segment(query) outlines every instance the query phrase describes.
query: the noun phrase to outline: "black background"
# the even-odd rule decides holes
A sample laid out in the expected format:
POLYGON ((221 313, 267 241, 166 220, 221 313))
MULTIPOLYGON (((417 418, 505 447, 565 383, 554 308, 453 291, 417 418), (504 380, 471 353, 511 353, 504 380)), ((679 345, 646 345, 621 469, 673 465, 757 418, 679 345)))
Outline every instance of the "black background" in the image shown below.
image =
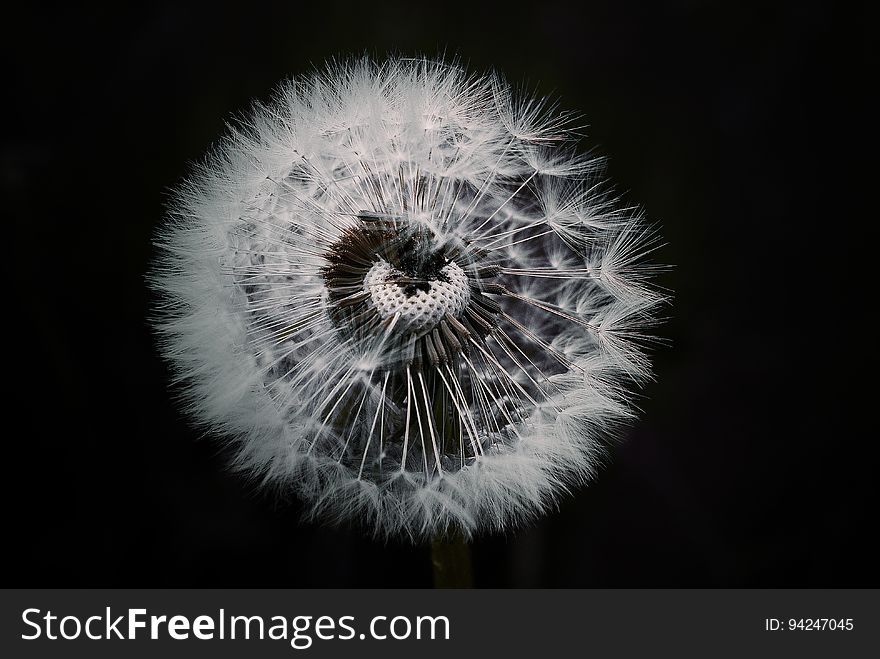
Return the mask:
POLYGON ((676 291, 671 320, 661 330, 673 343, 656 354, 657 382, 644 389, 643 414, 596 483, 563 501, 560 510, 518 534, 480 539, 473 546, 477 586, 878 586, 874 447, 878 439, 857 420, 873 415, 877 340, 865 317, 876 302, 872 279, 857 270, 856 246, 872 247, 875 210, 857 201, 870 183, 861 161, 867 154, 870 28, 868 17, 830 2, 758 3, 681 1, 643 4, 626 0, 576 3, 298 3, 180 6, 175 2, 149 2, 113 10, 37 7, 3 22, 5 113, 2 162, 5 237, 6 427, 3 449, 8 586, 430 586, 428 549, 363 540, 358 532, 301 524, 298 505, 269 499, 226 471, 215 442, 199 439, 168 397, 166 368, 156 355, 145 317, 150 301, 142 279, 151 257, 151 238, 172 188, 252 98, 267 99, 278 81, 339 54, 457 54, 475 70, 496 68, 584 113, 590 125, 585 146, 610 157, 609 174, 630 202, 642 204, 668 241, 659 258, 676 266, 661 282, 676 291))

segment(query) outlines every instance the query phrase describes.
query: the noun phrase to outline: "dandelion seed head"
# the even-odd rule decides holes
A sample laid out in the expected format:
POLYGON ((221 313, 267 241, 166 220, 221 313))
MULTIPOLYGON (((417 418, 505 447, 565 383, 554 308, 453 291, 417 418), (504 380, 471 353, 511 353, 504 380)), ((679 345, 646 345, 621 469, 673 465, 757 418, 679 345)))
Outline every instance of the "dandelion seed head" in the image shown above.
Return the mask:
POLYGON ((578 153, 570 116, 544 100, 513 91, 498 75, 474 76, 455 65, 416 59, 362 60, 330 64, 325 70, 286 82, 270 105, 257 105, 247 120, 233 128, 193 177, 181 187, 158 239, 159 256, 149 279, 159 298, 154 320, 162 351, 175 370, 188 412, 207 429, 229 439, 234 465, 268 486, 299 494, 314 518, 359 521, 375 535, 419 540, 454 529, 466 534, 510 529, 543 513, 561 494, 593 477, 618 426, 632 418, 628 392, 651 376, 647 352, 655 311, 666 299, 651 284, 656 237, 634 211, 621 208, 601 180, 601 161, 578 153))

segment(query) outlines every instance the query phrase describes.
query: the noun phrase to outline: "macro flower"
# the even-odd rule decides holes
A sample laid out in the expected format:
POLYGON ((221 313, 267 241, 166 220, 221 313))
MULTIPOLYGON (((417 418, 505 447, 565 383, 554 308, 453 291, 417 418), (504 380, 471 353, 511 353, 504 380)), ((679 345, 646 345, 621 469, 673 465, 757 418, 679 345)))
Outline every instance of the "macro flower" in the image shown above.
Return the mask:
POLYGON ((650 328, 665 297, 650 281, 657 268, 648 261, 658 239, 634 209, 622 208, 602 179, 602 160, 578 153, 573 118, 545 101, 514 91, 499 75, 471 75, 455 64, 398 58, 381 63, 363 59, 329 65, 325 70, 284 83, 271 104, 255 106, 178 191, 157 240, 159 255, 149 279, 160 300, 153 318, 161 350, 173 368, 188 413, 207 430, 229 440, 234 465, 267 486, 301 497, 313 518, 361 522, 373 535, 421 540, 454 530, 464 534, 509 529, 544 512, 564 491, 593 477, 617 429, 633 417, 632 391, 650 377, 650 328))

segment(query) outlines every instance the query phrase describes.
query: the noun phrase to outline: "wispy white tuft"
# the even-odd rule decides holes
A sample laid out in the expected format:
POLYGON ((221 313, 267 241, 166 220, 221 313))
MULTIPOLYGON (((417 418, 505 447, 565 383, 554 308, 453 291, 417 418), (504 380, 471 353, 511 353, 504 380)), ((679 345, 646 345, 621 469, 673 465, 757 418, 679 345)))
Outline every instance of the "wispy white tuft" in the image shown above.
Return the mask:
POLYGON ((257 106, 245 124, 234 127, 193 177, 180 188, 158 240, 160 254, 149 280, 162 299, 154 319, 162 350, 174 368, 190 414, 207 429, 232 441, 236 465, 266 485, 297 493, 320 519, 362 521, 375 535, 420 540, 452 529, 471 533, 508 529, 542 513, 566 490, 593 477, 614 429, 634 416, 629 391, 650 376, 646 347, 656 309, 665 299, 650 282, 656 268, 646 261, 658 241, 636 213, 622 208, 601 181, 601 162, 575 151, 572 119, 541 100, 514 92, 499 76, 476 77, 451 64, 400 58, 379 64, 364 58, 286 83, 271 105, 257 106))

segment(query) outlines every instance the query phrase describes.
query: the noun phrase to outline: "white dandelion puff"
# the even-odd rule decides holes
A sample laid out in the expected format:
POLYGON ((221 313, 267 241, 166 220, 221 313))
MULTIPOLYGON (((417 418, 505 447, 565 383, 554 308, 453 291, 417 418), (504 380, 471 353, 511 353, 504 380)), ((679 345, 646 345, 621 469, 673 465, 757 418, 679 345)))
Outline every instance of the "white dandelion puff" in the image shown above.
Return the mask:
POLYGON ((656 311, 665 298, 650 282, 656 268, 646 261, 657 241, 634 210, 621 209, 601 180, 601 161, 574 151, 573 120, 542 100, 515 93, 500 78, 469 75, 457 66, 417 59, 395 59, 378 65, 364 58, 286 83, 271 104, 256 107, 178 192, 158 239, 159 255, 149 281, 161 298, 154 320, 162 351, 173 367, 189 413, 207 429, 230 439, 235 465, 271 486, 298 493, 315 518, 361 521, 377 535, 421 539, 454 530, 465 534, 510 528, 542 513, 563 491, 592 477, 616 428, 634 415, 629 391, 650 376, 646 347, 656 311))

